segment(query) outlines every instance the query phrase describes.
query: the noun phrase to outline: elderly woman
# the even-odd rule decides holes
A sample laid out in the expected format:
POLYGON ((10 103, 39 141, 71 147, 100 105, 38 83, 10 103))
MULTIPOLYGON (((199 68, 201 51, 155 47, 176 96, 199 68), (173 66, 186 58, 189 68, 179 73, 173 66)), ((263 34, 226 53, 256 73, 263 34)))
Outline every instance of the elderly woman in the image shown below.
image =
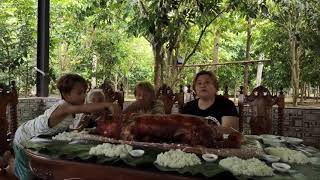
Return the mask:
POLYGON ((198 98, 185 104, 181 112, 184 114, 190 114, 204 117, 208 117, 212 120, 216 122, 217 124, 221 124, 221 129, 225 132, 223 133, 228 133, 234 130, 238 130, 239 126, 238 112, 233 102, 227 99, 222 96, 216 94, 218 89, 218 82, 216 76, 212 72, 208 71, 200 71, 196 76, 193 81, 193 88, 195 91, 198 98))
POLYGON ((154 88, 150 82, 141 82, 136 85, 134 93, 136 100, 136 101, 129 105, 123 112, 125 114, 135 113, 140 114, 164 114, 165 108, 164 110, 164 105, 162 101, 156 99, 155 91, 154 88))

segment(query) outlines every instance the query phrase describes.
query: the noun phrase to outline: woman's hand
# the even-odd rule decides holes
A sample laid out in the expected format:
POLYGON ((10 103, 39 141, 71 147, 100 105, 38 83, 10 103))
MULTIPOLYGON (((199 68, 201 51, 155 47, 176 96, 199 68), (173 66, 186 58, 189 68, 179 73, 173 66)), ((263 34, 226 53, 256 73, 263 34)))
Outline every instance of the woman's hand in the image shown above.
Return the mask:
POLYGON ((87 127, 90 122, 91 116, 92 115, 83 115, 78 123, 79 124, 75 124, 77 125, 73 128, 71 129, 74 130, 80 131, 82 130, 86 127, 87 127))
POLYGON ((107 107, 108 109, 112 114, 112 115, 114 118, 118 118, 121 114, 121 108, 116 104, 111 103, 107 103, 106 105, 106 109, 107 107))

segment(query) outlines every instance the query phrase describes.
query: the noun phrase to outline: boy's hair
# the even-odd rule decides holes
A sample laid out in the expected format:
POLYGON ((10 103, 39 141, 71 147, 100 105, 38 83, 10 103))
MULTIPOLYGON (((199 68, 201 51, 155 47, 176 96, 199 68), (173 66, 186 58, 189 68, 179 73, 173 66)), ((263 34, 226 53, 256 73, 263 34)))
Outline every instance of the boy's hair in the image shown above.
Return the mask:
POLYGON ((57 82, 57 88, 58 88, 61 95, 62 99, 64 99, 63 94, 64 93, 70 93, 72 89, 73 89, 76 84, 82 84, 87 91, 88 86, 87 81, 81 76, 77 74, 73 74, 69 73, 70 74, 66 74, 60 77, 57 82))
POLYGON ((219 89, 217 77, 216 76, 213 72, 209 71, 201 70, 203 71, 198 72, 195 77, 193 81, 193 86, 192 86, 195 91, 196 82, 199 77, 199 76, 204 75, 208 75, 211 79, 213 82, 213 84, 217 90, 219 89))
POLYGON ((90 90, 90 91, 87 95, 86 99, 86 103, 92 103, 92 98, 95 96, 93 95, 97 95, 97 94, 102 96, 104 100, 105 98, 105 96, 102 89, 94 89, 90 90))
POLYGON ((146 82, 146 81, 144 82, 139 82, 136 86, 134 91, 134 95, 136 96, 136 92, 137 88, 140 88, 145 92, 149 93, 153 99, 156 99, 155 90, 153 86, 150 82, 146 82))

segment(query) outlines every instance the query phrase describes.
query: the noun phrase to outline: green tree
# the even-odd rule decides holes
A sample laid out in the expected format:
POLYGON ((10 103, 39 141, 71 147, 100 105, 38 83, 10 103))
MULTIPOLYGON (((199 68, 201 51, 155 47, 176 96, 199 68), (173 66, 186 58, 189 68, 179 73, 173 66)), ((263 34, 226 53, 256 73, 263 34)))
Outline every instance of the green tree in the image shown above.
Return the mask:
POLYGON ((307 0, 290 0, 292 1, 284 0, 277 0, 273 1, 269 0, 266 4, 267 4, 270 13, 269 18, 280 27, 287 33, 289 47, 289 51, 291 72, 291 84, 293 88, 293 105, 296 106, 298 97, 299 96, 301 64, 301 56, 304 50, 302 39, 303 34, 302 33, 305 29, 309 28, 314 29, 317 25, 316 21, 311 21, 308 19, 312 19, 317 16, 318 9, 314 9, 319 7, 319 1, 316 2, 307 0))
POLYGON ((21 1, 23 0, 12 1, 8 0, 0 1, 0 11, 2 12, 0 16, 0 69, 1 81, 8 81, 15 80, 19 83, 17 84, 25 93, 25 95, 29 95, 32 86, 35 78, 33 69, 34 65, 35 53, 36 33, 35 35, 36 23, 35 6, 35 2, 31 0, 21 1))

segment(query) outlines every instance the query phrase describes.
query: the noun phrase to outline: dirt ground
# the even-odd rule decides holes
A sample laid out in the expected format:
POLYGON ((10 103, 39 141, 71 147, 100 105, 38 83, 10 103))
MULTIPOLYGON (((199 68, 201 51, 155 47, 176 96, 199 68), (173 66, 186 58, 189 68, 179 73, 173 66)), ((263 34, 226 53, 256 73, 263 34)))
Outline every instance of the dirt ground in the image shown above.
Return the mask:
MULTIPOLYGON (((319 98, 318 102, 314 99, 307 99, 303 102, 300 101, 300 97, 298 100, 298 107, 319 107, 320 109, 320 100, 319 98)), ((285 97, 286 106, 288 107, 292 107, 292 99, 291 97, 287 97, 286 99, 285 97)))

